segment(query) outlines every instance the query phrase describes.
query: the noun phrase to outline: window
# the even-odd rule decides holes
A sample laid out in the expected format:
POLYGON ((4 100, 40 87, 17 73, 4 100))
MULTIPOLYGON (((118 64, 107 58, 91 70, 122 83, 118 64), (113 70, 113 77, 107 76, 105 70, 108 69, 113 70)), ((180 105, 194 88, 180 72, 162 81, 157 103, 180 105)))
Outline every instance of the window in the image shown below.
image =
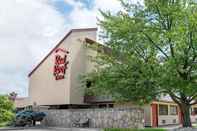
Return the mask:
POLYGON ((193 108, 194 115, 197 115, 197 108, 193 108))
POLYGON ((99 104, 99 108, 107 108, 107 105, 105 104, 99 104))
POLYGON ((113 104, 109 104, 108 106, 109 108, 113 108, 115 106, 113 104))
POLYGON ((168 115, 168 105, 159 105, 159 115, 168 115))
POLYGON ((177 106, 171 105, 170 108, 170 115, 178 115, 178 110, 177 106))

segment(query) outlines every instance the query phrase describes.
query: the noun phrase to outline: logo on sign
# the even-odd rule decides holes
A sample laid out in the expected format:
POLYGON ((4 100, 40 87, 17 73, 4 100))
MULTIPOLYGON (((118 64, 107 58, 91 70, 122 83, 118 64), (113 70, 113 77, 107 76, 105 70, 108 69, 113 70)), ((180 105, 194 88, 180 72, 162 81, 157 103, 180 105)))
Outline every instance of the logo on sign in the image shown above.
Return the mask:
POLYGON ((59 48, 55 50, 55 58, 54 73, 55 79, 58 80, 64 79, 65 77, 67 66, 69 62, 67 60, 67 54, 69 54, 69 52, 63 49, 59 48))

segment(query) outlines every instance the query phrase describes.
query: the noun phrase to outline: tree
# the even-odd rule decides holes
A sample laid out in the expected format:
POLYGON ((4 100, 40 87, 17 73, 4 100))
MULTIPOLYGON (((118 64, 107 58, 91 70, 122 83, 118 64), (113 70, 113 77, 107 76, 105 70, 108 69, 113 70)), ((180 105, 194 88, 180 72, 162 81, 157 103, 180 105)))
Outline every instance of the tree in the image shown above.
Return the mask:
POLYGON ((178 104, 183 116, 183 127, 190 127, 191 123, 189 110, 192 105, 197 104, 197 3, 193 0, 144 0, 143 5, 137 4, 133 4, 128 0, 121 0, 123 10, 118 12, 116 15, 109 12, 101 12, 104 19, 100 20, 99 24, 104 31, 103 38, 106 38, 106 47, 99 51, 98 55, 93 59, 98 65, 96 69, 90 73, 85 75, 84 80, 92 81, 91 88, 86 89, 89 92, 100 93, 104 93, 107 95, 111 95, 114 99, 124 101, 131 101, 143 104, 159 98, 162 95, 169 95, 173 101, 178 104), (104 51, 107 47, 111 51, 104 51))
POLYGON ((13 92, 9 93, 8 97, 11 101, 15 101, 17 97, 17 93, 16 92, 13 92))
POLYGON ((14 115, 13 110, 14 112, 14 106, 12 101, 10 100, 9 99, 7 96, 0 96, 0 123, 8 122, 9 121, 13 119, 14 115))

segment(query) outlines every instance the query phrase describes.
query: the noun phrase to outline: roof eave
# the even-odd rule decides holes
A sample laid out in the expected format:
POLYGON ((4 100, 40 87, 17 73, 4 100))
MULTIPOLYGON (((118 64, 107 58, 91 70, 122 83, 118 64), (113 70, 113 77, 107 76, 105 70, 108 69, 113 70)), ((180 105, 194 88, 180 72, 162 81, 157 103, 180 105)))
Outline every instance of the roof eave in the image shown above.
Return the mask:
POLYGON ((64 39, 61 39, 55 47, 41 60, 37 66, 35 66, 35 67, 28 75, 28 77, 32 77, 31 76, 39 67, 52 53, 67 37, 73 32, 86 31, 95 31, 93 30, 97 31, 97 28, 84 28, 80 29, 73 29, 68 32, 63 38, 64 39))

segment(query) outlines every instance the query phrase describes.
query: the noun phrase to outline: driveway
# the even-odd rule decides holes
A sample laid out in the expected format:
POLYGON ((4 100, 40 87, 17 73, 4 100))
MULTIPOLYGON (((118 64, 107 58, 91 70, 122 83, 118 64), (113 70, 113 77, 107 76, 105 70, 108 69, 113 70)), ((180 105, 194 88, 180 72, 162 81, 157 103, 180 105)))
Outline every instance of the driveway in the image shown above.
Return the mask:
POLYGON ((87 128, 65 128, 51 127, 38 127, 34 128, 0 128, 0 131, 101 131, 101 129, 87 128))

